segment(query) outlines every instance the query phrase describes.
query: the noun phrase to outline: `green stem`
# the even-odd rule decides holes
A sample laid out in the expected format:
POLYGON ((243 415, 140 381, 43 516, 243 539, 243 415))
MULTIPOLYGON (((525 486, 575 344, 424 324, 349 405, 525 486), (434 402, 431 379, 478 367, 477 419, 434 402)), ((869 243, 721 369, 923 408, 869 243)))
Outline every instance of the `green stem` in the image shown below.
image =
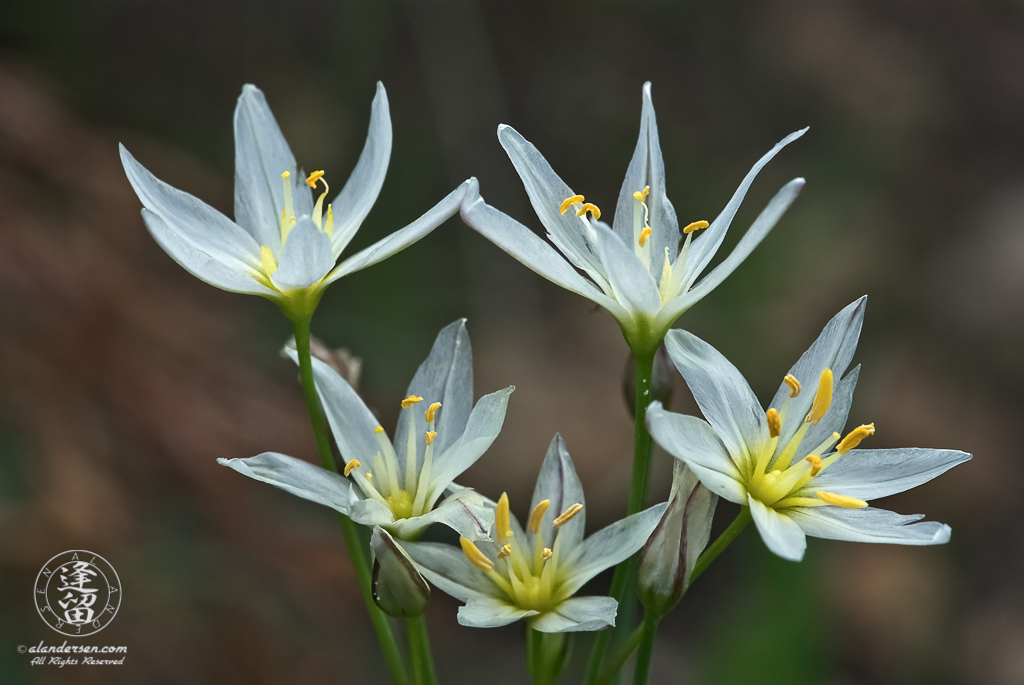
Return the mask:
POLYGON ((600 676, 597 680, 597 685, 609 685, 618 674, 626 662, 636 649, 640 643, 643 632, 643 627, 639 625, 620 647, 612 659, 608 664, 601 672, 600 676))
POLYGON ((564 673, 571 657, 572 633, 544 633, 527 627, 526 634, 526 660, 531 683, 535 685, 556 685, 564 673))
POLYGON ((429 637, 424 615, 406 619, 406 625, 410 659, 412 666, 414 685, 437 685, 437 680, 429 637))
POLYGON ((653 652, 655 638, 660 618, 651 613, 647 613, 642 624, 642 635, 637 655, 637 659, 633 685, 647 685, 653 652))
POLYGON ((689 581, 691 586, 704 571, 732 542, 752 520, 749 507, 741 507, 740 513, 723 533, 698 557, 689 581))
MULTIPOLYGON (((652 449, 652 441, 645 424, 646 410, 651 401, 651 392, 654 358, 657 347, 648 352, 633 351, 635 387, 634 446, 633 473, 626 515, 636 514, 643 508, 652 449)), ((634 586, 635 560, 631 558, 619 564, 615 569, 609 594, 619 602, 619 626, 628 631, 633 622, 630 618, 636 614, 636 596, 632 593, 627 594, 628 590, 634 586)), ((603 657, 615 632, 610 629, 596 634, 583 682, 587 685, 594 685, 600 673, 603 657)))
MULTIPOLYGON (((408 685, 409 679, 396 641, 387 618, 372 599, 371 573, 356 526, 348 516, 339 513, 340 526, 367 609, 393 680, 396 685, 408 685)), ((336 464, 332 453, 324 419, 314 381, 310 348, 310 317, 294 320, 294 327, 303 391, 321 463, 324 469, 337 472, 336 464)))

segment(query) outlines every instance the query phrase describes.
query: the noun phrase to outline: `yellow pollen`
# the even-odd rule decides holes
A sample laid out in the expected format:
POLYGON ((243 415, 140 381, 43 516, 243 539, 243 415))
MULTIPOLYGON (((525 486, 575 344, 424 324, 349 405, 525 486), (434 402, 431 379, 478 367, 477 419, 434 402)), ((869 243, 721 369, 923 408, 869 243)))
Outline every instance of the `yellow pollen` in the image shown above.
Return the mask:
POLYGON ((343 470, 344 476, 348 477, 351 473, 354 468, 361 467, 361 463, 358 459, 354 459, 348 462, 347 462, 343 470))
POLYGON ((787 374, 784 379, 784 383, 789 387, 789 396, 793 398, 797 397, 801 391, 801 383, 791 374, 787 374))
POLYGON ((601 212, 597 206, 591 203, 584 203, 581 207, 577 212, 577 216, 583 216, 589 211, 595 220, 600 220, 601 212))
POLYGON ((853 509, 864 508, 868 506, 867 502, 856 498, 822 491, 819 490, 815 493, 818 499, 828 504, 844 508, 853 509))
POLYGON ((813 425, 817 425, 821 419, 827 412, 831 405, 833 390, 833 374, 830 368, 825 368, 820 377, 817 391, 814 398, 811 409, 804 421, 813 425))
POLYGON ((644 227, 639 237, 638 242, 640 247, 644 247, 647 240, 652 234, 652 229, 648 226, 649 227, 644 227))
POLYGON ((542 520, 546 512, 550 505, 550 500, 546 499, 538 503, 531 513, 529 520, 529 528, 533 533, 537 533, 540 529, 542 520))
POLYGON ((556 530, 570 521, 582 510, 583 505, 579 503, 575 503, 568 508, 553 521, 552 527, 556 530))
POLYGON ((409 407, 423 400, 423 398, 415 395, 411 395, 405 399, 401 403, 401 407, 404 409, 409 407))
POLYGON ((425 433, 425 441, 427 445, 431 445, 436 437, 438 432, 434 431, 429 431, 425 433))
POLYGON ((810 475, 813 477, 817 475, 821 470, 821 458, 814 454, 806 456, 805 460, 811 463, 811 468, 810 475))
POLYGON ((496 536, 498 544, 503 544, 511 532, 510 525, 510 518, 509 505, 507 493, 503 493, 498 501, 495 513, 496 536))
POLYGON ((442 404, 439 402, 433 402, 428 408, 425 414, 425 420, 428 422, 433 422, 435 418, 436 411, 441 408, 442 404))
POLYGON ((841 455, 845 455, 851 450, 858 446, 861 441, 867 437, 874 434, 875 430, 873 422, 870 424, 862 425, 850 432, 839 444, 835 450, 841 455))
MULTIPOLYGON (((325 172, 322 170, 311 172, 305 182, 310 188, 315 188, 317 181, 323 177, 325 172)), ((324 183, 326 184, 326 180, 324 183)))
POLYGON ((261 264, 264 271, 268 276, 272 275, 278 268, 278 263, 270 247, 265 245, 261 246, 261 264))
POLYGON ((544 561, 550 560, 554 552, 549 548, 544 548, 542 551, 541 556, 544 561))
POLYGON ((511 556, 511 548, 510 544, 506 544, 502 547, 501 547, 497 555, 498 559, 502 559, 511 556))
POLYGON ((650 188, 649 184, 641 191, 635 191, 633 194, 633 198, 637 200, 644 201, 648 195, 650 188))
POLYGON ((689 234, 709 227, 710 224, 707 221, 701 220, 699 221, 693 222, 684 227, 682 231, 684 235, 685 234, 689 234))
POLYGON ((580 203, 584 201, 585 199, 583 195, 575 195, 566 199, 561 203, 560 208, 560 212, 563 216, 573 204, 580 203))
POLYGON ((384 433, 384 430, 382 426, 378 426, 374 429, 374 433, 379 435, 380 434, 384 433))
POLYGON ((284 171, 281 175, 282 179, 286 179, 290 177, 290 172, 288 171, 284 171))
POLYGON ((781 422, 777 409, 771 408, 766 413, 766 417, 768 425, 770 437, 775 438, 781 434, 781 422))
POLYGON ((465 555, 472 565, 483 571, 488 572, 492 570, 494 565, 492 561, 477 548, 474 543, 464 537, 460 537, 460 544, 465 555))

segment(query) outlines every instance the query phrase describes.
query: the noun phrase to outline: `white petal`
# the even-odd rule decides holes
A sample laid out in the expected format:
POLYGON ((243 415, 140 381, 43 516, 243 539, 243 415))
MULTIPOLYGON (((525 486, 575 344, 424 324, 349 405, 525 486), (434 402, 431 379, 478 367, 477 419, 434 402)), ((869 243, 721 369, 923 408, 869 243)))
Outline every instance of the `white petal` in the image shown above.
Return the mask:
POLYGON ((295 495, 347 514, 349 510, 352 484, 349 480, 337 474, 299 459, 277 453, 267 452, 254 457, 242 459, 217 459, 219 463, 253 479, 273 485, 295 495))
POLYGON ((482 599, 505 596, 498 586, 482 571, 471 564, 460 549, 451 545, 426 542, 403 543, 403 548, 414 561, 421 572, 434 586, 453 597, 465 602, 475 599, 482 599))
POLYGON ((278 268, 270 278, 276 286, 283 291, 306 288, 318 282, 330 271, 334 264, 330 241, 327 235, 318 229, 309 216, 298 217, 296 224, 291 230, 283 251, 277 252, 278 268))
MULTIPOLYGON (((649 81, 643 85, 643 99, 640 131, 637 144, 618 197, 613 225, 615 232, 630 246, 635 238, 633 222, 635 200, 632 194, 650 185, 650 190, 646 200, 650 213, 650 224, 652 231, 650 238, 650 254, 654 256, 664 255, 666 246, 673 257, 678 254, 680 234, 677 216, 673 206, 666 195, 664 162, 660 145, 654 108, 651 97, 651 85, 649 81)), ((652 274, 660 278, 662 261, 652 258, 652 274)))
POLYGON ((739 470, 719 437, 710 425, 698 418, 665 411, 660 402, 653 402, 648 408, 646 415, 646 425, 654 440, 674 457, 686 463, 708 489, 733 502, 745 505, 747 496, 739 470))
POLYGON ((430 491, 436 496, 445 490, 450 483, 480 458, 498 436, 504 421, 509 397, 514 390, 514 386, 486 395, 479 400, 470 415, 465 431, 451 447, 435 459, 435 475, 432 480, 430 491))
POLYGON ((887 510, 871 508, 850 509, 828 506, 815 507, 801 507, 793 509, 792 517, 808 535, 821 538, 847 541, 912 545, 925 545, 944 544, 949 541, 951 533, 950 526, 936 522, 912 523, 920 519, 921 515, 903 516, 887 510))
POLYGON ((745 177, 726 206, 715 220, 692 242, 687 261, 687 269, 694 279, 701 274, 718 250, 732 221, 753 181, 762 168, 780 151, 787 145, 802 136, 809 129, 805 128, 789 135, 777 144, 755 164, 745 177))
POLYGON ((238 100, 234 116, 235 148, 235 216, 237 223, 247 230, 259 244, 270 246, 278 253, 281 243, 280 222, 285 208, 282 178, 282 172, 290 172, 289 182, 292 188, 295 216, 310 214, 313 208, 310 190, 297 167, 294 157, 271 111, 262 91, 250 84, 246 84, 238 100))
POLYGON ((578 632, 602 630, 609 627, 614 627, 618 604, 615 599, 608 597, 573 597, 562 602, 552 609, 528 621, 531 629, 546 633, 578 632))
POLYGON ((359 159, 344 187, 331 203, 335 221, 332 241, 334 258, 338 257, 350 241, 369 212, 378 196, 384 181, 392 148, 392 129, 386 92, 382 83, 378 82, 376 94, 372 104, 368 135, 359 159))
POLYGON ((467 192, 476 187, 476 179, 470 179, 464 182, 423 215, 410 224, 344 260, 326 277, 325 283, 330 283, 342 277, 378 263, 403 250, 423 238, 447 220, 457 212, 467 192))
POLYGON ((750 510, 757 528, 763 540, 770 551, 783 558, 792 561, 802 561, 806 548, 806 537, 800 526, 789 516, 789 512, 782 514, 773 509, 767 507, 750 495, 748 499, 750 510))
MULTIPOLYGON (((570 456, 560 435, 556 434, 550 444, 539 473, 530 508, 531 513, 539 502, 546 499, 550 501, 550 505, 542 521, 541 529, 544 539, 544 547, 553 548, 556 531, 552 529, 552 522, 571 505, 578 503, 584 505, 584 509, 556 532, 560 540, 560 555, 571 555, 579 545, 584 536, 586 511, 583 489, 570 456)), ((531 532, 528 545, 532 545, 533 536, 531 532)))
POLYGON ((614 290, 616 300, 631 312, 640 313, 652 320, 656 317, 662 305, 657 283, 651 273, 630 247, 625 244, 612 230, 602 223, 594 221, 592 225, 597 233, 597 247, 606 274, 614 290))
POLYGON ((494 524, 494 510, 486 506, 481 496, 469 489, 466 489, 445 499, 440 505, 422 516, 399 520, 394 524, 392 532, 397 537, 403 540, 415 540, 430 524, 439 523, 445 525, 471 541, 488 539, 494 524))
POLYGON ((686 331, 673 329, 666 335, 665 344, 670 356, 687 383, 702 412, 723 442, 738 466, 754 462, 762 447, 769 439, 766 416, 753 392, 738 370, 719 352, 707 343, 686 331))
POLYGON ((811 481, 810 485, 816 490, 834 492, 864 500, 871 500, 892 495, 915 487, 931 480, 957 465, 971 459, 972 455, 960 451, 917 448, 903 448, 901 449, 853 450, 839 459, 811 481))
POLYGON ((567 596, 572 595, 588 581, 602 571, 630 557, 642 547, 660 520, 668 504, 662 503, 611 524, 583 541, 575 554, 567 558, 564 566, 560 563, 559 574, 562 579, 562 593, 567 596))
MULTIPOLYGON (((388 507, 374 499, 361 499, 354 494, 350 502, 348 515, 355 522, 369 527, 380 526, 393 532, 395 521, 394 515, 388 507)), ((357 492, 357 488, 353 488, 353 493, 357 492)))
POLYGON ((460 625, 479 628, 491 628, 504 626, 524 618, 537 615, 537 611, 518 608, 506 601, 490 598, 473 598, 468 601, 465 606, 459 608, 457 618, 460 625))

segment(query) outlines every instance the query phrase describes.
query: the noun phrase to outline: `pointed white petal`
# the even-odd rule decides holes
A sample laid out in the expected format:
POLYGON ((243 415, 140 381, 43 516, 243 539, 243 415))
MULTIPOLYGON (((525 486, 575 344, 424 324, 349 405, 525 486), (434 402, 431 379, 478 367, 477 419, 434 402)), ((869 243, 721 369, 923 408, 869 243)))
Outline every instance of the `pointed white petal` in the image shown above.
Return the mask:
POLYGON ((524 618, 537 615, 537 611, 518 608, 506 601, 490 598, 473 598, 468 601, 465 606, 459 608, 457 618, 460 625, 479 628, 491 628, 504 626, 524 618))
POLYGON ((738 466, 756 461, 756 456, 769 437, 765 413, 750 387, 737 369, 719 352, 707 343, 686 331, 676 329, 669 332, 664 340, 670 356, 687 383, 699 407, 726 447, 738 466))
POLYGON ((311 213, 313 208, 310 190, 297 167, 294 157, 277 123, 261 90, 250 84, 246 84, 238 100, 234 116, 235 146, 235 216, 237 223, 250 233, 260 245, 268 245, 278 252, 281 245, 280 222, 285 208, 282 175, 286 171, 290 173, 289 182, 292 188, 295 217, 311 213))
POLYGON ((541 467, 530 507, 531 513, 541 500, 550 500, 550 505, 542 521, 541 528, 545 547, 553 548, 556 533, 552 528, 553 520, 575 503, 585 505, 583 509, 557 531, 557 536, 561 538, 560 555, 571 555, 580 544, 584 535, 586 514, 584 493, 573 463, 560 434, 556 434, 551 442, 541 467))
POLYGON ((971 459, 973 455, 954 450, 915 448, 900 449, 853 450, 841 457, 810 482, 815 490, 838 493, 867 501, 892 495, 915 487, 931 480, 957 465, 971 459))
POLYGON ((435 457, 435 474, 430 491, 435 494, 443 492, 451 482, 480 458, 498 436, 504 421, 509 397, 514 390, 514 385, 508 388, 486 395, 479 400, 470 415, 464 432, 453 445, 440 455, 435 457))
POLYGON ((394 535, 403 540, 416 540, 426 528, 435 523, 443 524, 456 531, 462 536, 474 542, 487 539, 494 524, 494 510, 486 506, 481 496, 469 489, 465 489, 460 492, 445 499, 440 505, 424 515, 396 521, 391 528, 394 535))
POLYGON ((747 496, 739 470, 722 441, 709 424, 698 418, 665 411, 660 402, 653 402, 648 408, 646 415, 646 425, 654 440, 674 457, 686 463, 708 489, 733 502, 745 505, 747 496))
POLYGON ((283 249, 275 253, 278 261, 278 269, 272 274, 271 279, 276 286, 283 291, 306 288, 320 281, 334 265, 329 237, 317 228, 309 216, 303 216, 298 218, 283 249))
MULTIPOLYGON (((390 509, 375 499, 362 499, 354 495, 349 506, 349 517, 355 522, 369 527, 380 526, 385 528, 391 532, 395 524, 395 518, 390 509)), ((353 488, 353 494, 358 489, 353 488)))
POLYGON ((352 485, 349 480, 337 474, 307 462, 278 453, 267 452, 254 457, 242 459, 218 459, 218 463, 256 480, 273 485, 301 498, 309 500, 347 514, 351 500, 351 491, 352 485))
POLYGON ((829 539, 860 542, 911 545, 925 545, 944 544, 949 541, 951 533, 950 526, 936 522, 913 523, 920 519, 921 515, 903 516, 887 510, 873 508, 847 509, 830 506, 793 508, 792 517, 809 536, 829 539))
POLYGON ((790 517, 789 512, 781 514, 773 509, 767 507, 750 495, 748 499, 753 519, 760 534, 767 547, 775 554, 790 561, 802 561, 806 548, 806 537, 800 526, 790 517))
POLYGON ((657 283, 652 275, 632 249, 628 246, 609 228, 605 224, 596 221, 591 223, 597 233, 597 247, 604 270, 614 290, 615 296, 619 303, 631 312, 645 315, 648 319, 653 320, 657 315, 662 305, 657 283))
POLYGON ((602 630, 609 627, 614 627, 618 604, 615 599, 608 597, 573 597, 562 602, 552 609, 529 620, 530 628, 539 632, 552 633, 593 631, 602 630))
POLYGON ((455 546, 439 543, 419 542, 417 543, 403 543, 403 547, 416 564, 421 573, 436 587, 451 596, 464 602, 474 599, 501 598, 506 597, 498 586, 482 571, 471 564, 460 549, 455 546))
POLYGON ((382 83, 378 81, 376 94, 372 104, 368 135, 359 159, 344 187, 332 202, 335 223, 332 237, 333 253, 335 260, 348 244, 369 212, 378 196, 384 181, 392 148, 392 129, 386 92, 382 83))

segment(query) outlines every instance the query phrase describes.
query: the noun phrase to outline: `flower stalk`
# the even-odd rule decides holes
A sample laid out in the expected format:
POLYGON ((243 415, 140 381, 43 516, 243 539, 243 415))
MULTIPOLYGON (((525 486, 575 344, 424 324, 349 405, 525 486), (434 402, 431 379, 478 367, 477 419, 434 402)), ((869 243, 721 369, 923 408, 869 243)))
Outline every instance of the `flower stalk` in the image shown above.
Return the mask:
POLYGON ((751 513, 749 507, 741 507, 739 514, 729 526, 698 558, 691 575, 690 580, 691 586, 703 572, 738 536, 752 520, 751 513))
POLYGON ((410 659, 412 667, 413 685, 438 685, 429 637, 424 615, 415 617, 405 619, 410 659))
POLYGON ((633 685, 646 685, 649 676, 655 637, 661 618, 652 613, 647 613, 642 624, 642 634, 638 649, 633 685))

